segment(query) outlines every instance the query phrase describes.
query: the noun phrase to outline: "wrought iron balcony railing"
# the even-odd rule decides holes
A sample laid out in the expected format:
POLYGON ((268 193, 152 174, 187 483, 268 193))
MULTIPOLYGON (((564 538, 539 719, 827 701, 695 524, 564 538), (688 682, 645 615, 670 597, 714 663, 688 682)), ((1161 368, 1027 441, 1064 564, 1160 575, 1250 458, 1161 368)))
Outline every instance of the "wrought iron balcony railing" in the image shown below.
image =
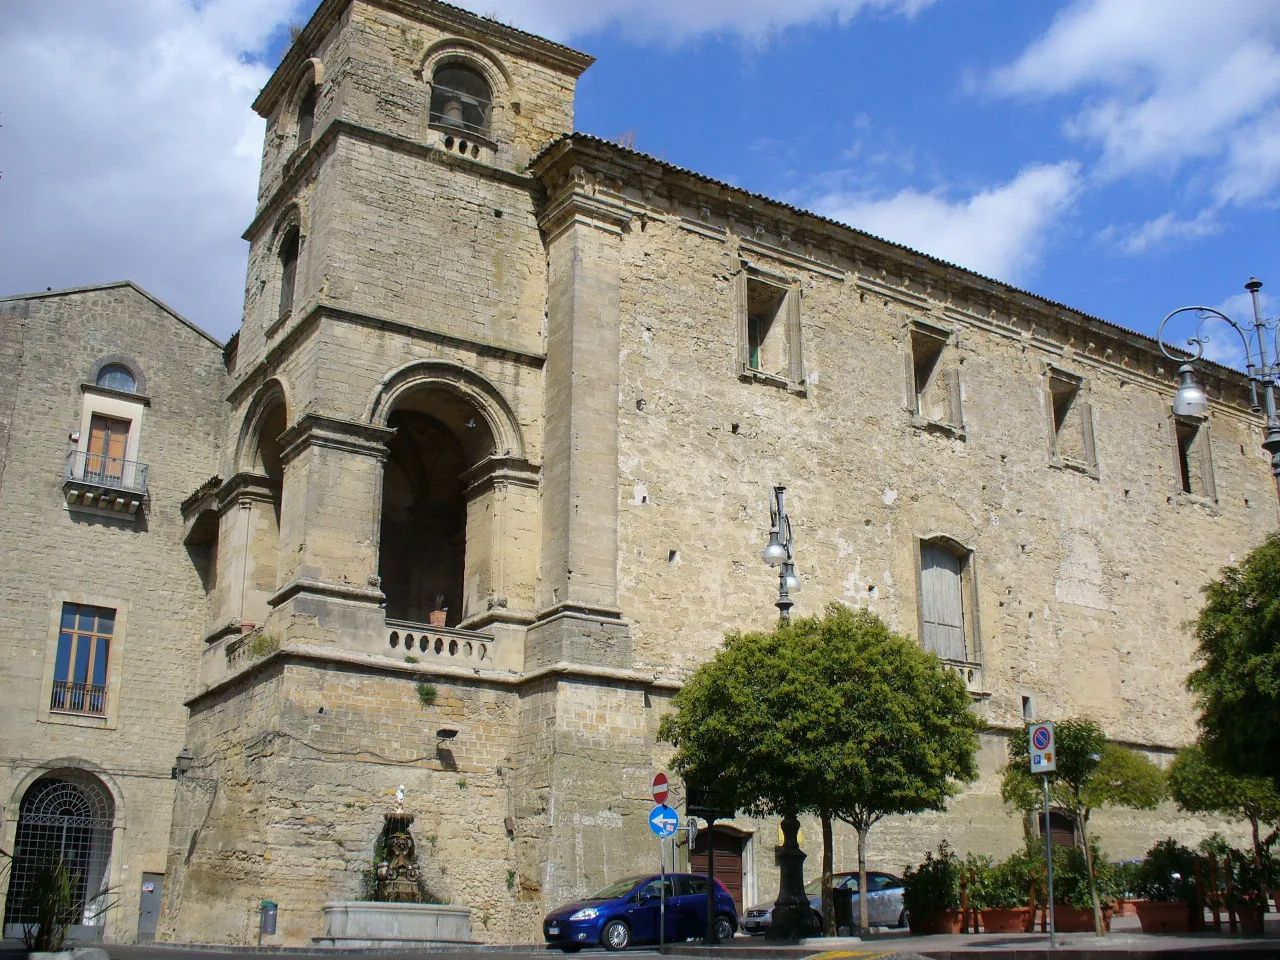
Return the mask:
POLYGON ((50 710, 96 715, 105 715, 107 687, 103 685, 54 680, 50 710))
POLYGON ((92 486, 111 491, 119 491, 142 498, 147 496, 148 464, 76 450, 68 455, 63 482, 92 486))

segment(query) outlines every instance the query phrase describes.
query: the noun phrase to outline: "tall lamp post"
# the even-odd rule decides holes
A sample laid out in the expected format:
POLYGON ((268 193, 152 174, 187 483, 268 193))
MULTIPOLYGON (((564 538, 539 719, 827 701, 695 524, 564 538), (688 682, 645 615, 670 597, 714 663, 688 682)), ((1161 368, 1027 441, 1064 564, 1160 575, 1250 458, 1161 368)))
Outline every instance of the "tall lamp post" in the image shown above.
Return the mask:
POLYGON ((803 585, 796 572, 794 560, 794 541, 790 520, 785 507, 785 486, 774 486, 772 493, 770 511, 771 525, 768 544, 761 557, 770 567, 779 567, 779 598, 776 603, 783 624, 790 623, 790 611, 793 604, 792 595, 801 591, 803 585))
POLYGON ((1217 320, 1226 323, 1239 335, 1245 349, 1246 371, 1250 384, 1252 407, 1255 413, 1265 413, 1266 421, 1262 446, 1271 455, 1273 474, 1280 483, 1280 417, 1277 413, 1276 391, 1280 381, 1280 354, 1274 333, 1278 321, 1263 319, 1259 295, 1263 284, 1254 277, 1244 287, 1251 294, 1254 316, 1252 324, 1247 328, 1217 309, 1205 306, 1185 306, 1172 311, 1163 319, 1158 332, 1158 340, 1163 353, 1172 360, 1183 361, 1178 371, 1180 383, 1173 404, 1173 414, 1180 416, 1201 416, 1208 410, 1208 400, 1204 390, 1196 379, 1194 363, 1203 356, 1204 346, 1210 338, 1203 330, 1206 321, 1217 320), (1164 338, 1164 328, 1174 317, 1190 312, 1198 318, 1196 335, 1187 340, 1187 344, 1194 347, 1194 355, 1188 361, 1184 351, 1171 352, 1164 338), (1271 350, 1267 349, 1266 331, 1272 331, 1271 350))
MULTIPOLYGON (((806 856, 798 842, 799 821, 797 810, 785 810, 781 825, 783 843, 775 849, 775 859, 779 869, 779 893, 773 909, 766 938, 773 941, 793 942, 819 933, 804 887, 803 866, 806 856)), ((769 541, 761 557, 768 565, 779 569, 779 595, 776 605, 779 611, 781 625, 789 624, 793 594, 800 592, 802 584, 795 570, 793 533, 785 504, 786 487, 776 486, 772 490, 769 541)))

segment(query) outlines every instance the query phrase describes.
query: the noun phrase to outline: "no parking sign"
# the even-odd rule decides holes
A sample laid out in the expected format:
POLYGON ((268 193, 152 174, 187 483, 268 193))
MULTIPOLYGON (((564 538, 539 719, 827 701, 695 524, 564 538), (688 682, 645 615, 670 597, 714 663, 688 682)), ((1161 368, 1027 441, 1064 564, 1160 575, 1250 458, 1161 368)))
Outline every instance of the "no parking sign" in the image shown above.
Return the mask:
POLYGON ((1054 731, 1054 725, 1048 722, 1035 724, 1031 727, 1029 732, 1030 744, 1030 755, 1031 773, 1036 774, 1047 774, 1056 771, 1056 755, 1054 731))

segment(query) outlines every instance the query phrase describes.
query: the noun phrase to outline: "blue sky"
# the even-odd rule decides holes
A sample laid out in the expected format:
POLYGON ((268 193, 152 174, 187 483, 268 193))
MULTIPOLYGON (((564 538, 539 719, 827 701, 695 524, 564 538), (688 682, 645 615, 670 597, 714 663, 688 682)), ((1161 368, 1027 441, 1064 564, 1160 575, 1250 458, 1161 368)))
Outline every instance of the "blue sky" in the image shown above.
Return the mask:
MULTIPOLYGON (((1272 0, 1065 0, 1025 3, 990 0, 482 0, 467 7, 578 47, 598 58, 579 84, 577 128, 609 138, 633 132, 637 150, 838 219, 1149 334, 1173 307, 1201 302, 1244 315, 1243 283, 1254 273, 1280 296, 1280 4, 1272 0)), ((0 292, 19 292, 130 277, 223 338, 236 329, 246 249, 239 235, 253 211, 262 124, 247 107, 283 50, 289 21, 309 17, 315 0, 119 0, 108 15, 96 0, 52 0, 9 10, 0 35, 0 292)), ((1215 331, 1210 354, 1235 361, 1239 348, 1215 331)))

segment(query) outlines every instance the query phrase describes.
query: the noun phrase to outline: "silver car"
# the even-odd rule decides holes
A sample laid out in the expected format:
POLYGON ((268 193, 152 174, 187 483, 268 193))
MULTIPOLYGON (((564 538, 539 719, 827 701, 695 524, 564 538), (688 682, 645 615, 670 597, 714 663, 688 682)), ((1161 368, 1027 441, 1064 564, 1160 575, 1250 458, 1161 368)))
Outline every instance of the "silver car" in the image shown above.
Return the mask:
MULTIPOLYGON (((908 917, 902 901, 903 887, 901 879, 886 873, 868 871, 868 911, 871 926, 906 926, 908 917)), ((770 927, 773 903, 751 906, 741 917, 740 924, 742 930, 751 935, 763 935, 770 927)), ((854 927, 858 925, 860 917, 859 895, 858 888, 859 880, 857 872, 843 872, 832 875, 833 889, 852 889, 854 927)), ((820 876, 806 884, 805 890, 816 918, 821 924, 821 904, 822 880, 820 876)))

